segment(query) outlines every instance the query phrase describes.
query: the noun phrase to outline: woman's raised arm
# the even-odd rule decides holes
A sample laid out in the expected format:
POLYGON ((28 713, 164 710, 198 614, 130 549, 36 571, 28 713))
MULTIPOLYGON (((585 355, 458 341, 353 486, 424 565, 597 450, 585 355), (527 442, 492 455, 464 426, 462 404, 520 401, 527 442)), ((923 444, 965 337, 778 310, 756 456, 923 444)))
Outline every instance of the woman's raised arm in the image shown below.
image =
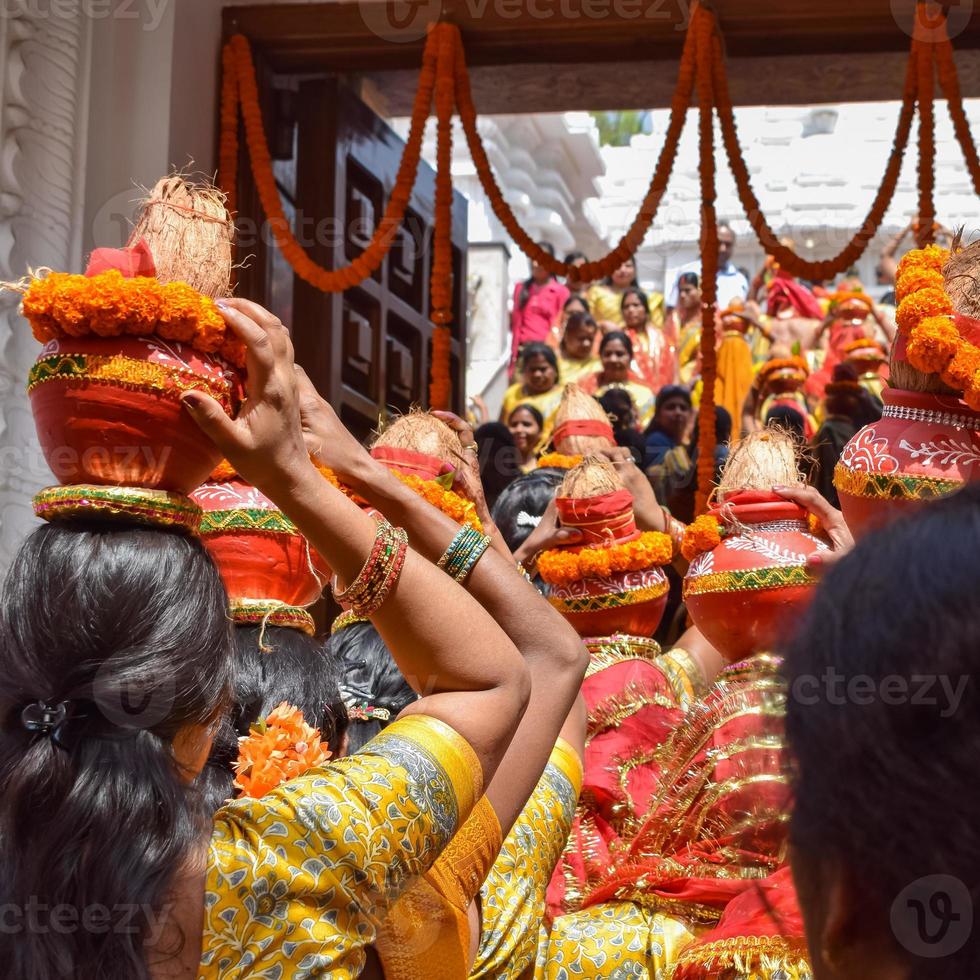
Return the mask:
MULTIPOLYGON (((279 320, 257 305, 239 298, 219 303, 228 323, 248 346, 247 400, 236 421, 229 419, 217 402, 194 390, 182 399, 193 417, 245 479, 257 486, 287 514, 347 586, 356 580, 376 544, 377 522, 324 479, 309 459, 300 422, 298 385, 290 337, 279 320)), ((514 644, 473 597, 414 551, 408 550, 400 577, 372 618, 404 674, 427 693, 406 712, 429 715, 451 726, 473 747, 482 766, 485 784, 491 780, 525 709, 529 693, 529 675, 514 644)))

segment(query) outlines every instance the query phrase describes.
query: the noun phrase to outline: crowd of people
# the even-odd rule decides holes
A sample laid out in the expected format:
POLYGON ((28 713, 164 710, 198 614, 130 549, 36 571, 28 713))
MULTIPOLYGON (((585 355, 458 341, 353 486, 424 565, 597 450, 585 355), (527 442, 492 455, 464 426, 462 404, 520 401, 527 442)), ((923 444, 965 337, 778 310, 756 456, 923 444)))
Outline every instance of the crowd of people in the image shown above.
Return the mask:
MULTIPOLYGON (((506 390, 498 420, 510 430, 513 443, 487 419, 487 407, 479 401, 472 419, 488 423, 477 430, 485 479, 496 484, 534 467, 537 454, 548 445, 563 387, 572 382, 602 401, 614 423, 618 445, 629 447, 660 493, 681 514, 690 516, 697 487, 697 411, 701 396, 701 261, 680 268, 666 297, 639 288, 635 262, 629 259, 606 280, 592 284, 570 279, 563 284, 539 265, 515 290, 511 319, 513 384, 506 390)), ((838 456, 849 439, 882 410, 881 390, 888 380, 888 354, 895 337, 894 306, 876 303, 852 274, 835 285, 798 282, 770 259, 753 278, 733 263, 737 240, 729 225, 719 226, 716 416, 720 467, 728 440, 772 424, 792 432, 808 453, 811 481, 830 502, 838 504, 831 477, 838 456)), ((908 228, 889 243, 879 265, 878 284, 894 283, 895 253, 908 233, 908 228)), ((586 256, 572 252, 565 262, 580 265, 586 256)))
MULTIPOLYGON (((695 515, 697 363, 685 381, 678 356, 698 301, 698 268, 683 269, 669 310, 637 288, 632 263, 572 298, 537 269, 516 296, 543 335, 514 337, 518 380, 501 421, 479 428, 452 413, 411 411, 361 446, 296 364, 288 329, 263 307, 228 294, 229 267, 193 290, 180 277, 181 234, 200 233, 187 206, 166 233, 94 255, 84 276, 44 272, 24 284, 23 314, 44 346, 28 381, 39 440, 60 482, 34 497, 41 524, 19 549, 5 582, 0 612, 0 953, 13 980, 346 977, 398 980, 655 980, 779 980, 974 976, 980 948, 973 936, 972 769, 978 734, 970 601, 980 498, 974 485, 916 500, 920 512, 855 542, 845 517, 816 488, 850 426, 880 413, 879 317, 855 289, 826 298, 770 269, 762 283, 802 321, 805 304, 834 300, 801 352, 779 351, 781 305, 727 302, 718 337, 742 393, 738 418, 719 404, 712 508, 695 515), (85 453, 94 444, 122 449, 137 439, 156 450, 143 458, 85 453), (821 352, 833 365, 823 392, 807 391, 821 352), (813 487, 805 480, 807 423, 813 422, 813 487), (84 470, 55 467, 66 446, 84 470), (940 677, 929 699, 908 685, 940 677), (576 382, 559 385, 568 364, 584 366, 576 382)), ((727 266, 718 273, 736 293, 755 287, 727 266)), ((895 494, 882 493, 867 506, 890 516, 895 494)))

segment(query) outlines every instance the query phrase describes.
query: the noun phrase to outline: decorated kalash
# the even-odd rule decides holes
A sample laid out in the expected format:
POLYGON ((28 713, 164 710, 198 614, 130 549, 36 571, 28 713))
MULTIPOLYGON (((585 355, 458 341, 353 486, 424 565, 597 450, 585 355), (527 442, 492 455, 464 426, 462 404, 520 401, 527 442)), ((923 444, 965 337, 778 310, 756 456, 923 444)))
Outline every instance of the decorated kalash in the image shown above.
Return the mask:
POLYGON ((95 249, 84 275, 45 271, 11 286, 23 294, 23 313, 44 348, 30 373, 28 386, 41 449, 60 486, 46 489, 35 497, 35 513, 47 520, 97 514, 197 530, 201 511, 187 495, 205 481, 221 457, 180 404, 181 394, 193 388, 212 396, 232 415, 238 410, 242 392, 239 368, 245 363, 242 345, 227 328, 213 300, 230 294, 232 227, 219 194, 208 188, 198 190, 177 177, 159 182, 144 206, 127 249, 95 249))
POLYGON ((539 961, 538 978, 684 977, 735 980, 799 980, 811 977, 800 916, 786 863, 786 816, 790 802, 782 737, 786 692, 778 674, 779 660, 768 652, 788 635, 811 596, 814 582, 806 567, 808 556, 827 551, 827 545, 810 527, 805 510, 771 491, 773 486, 801 485, 794 446, 789 437, 776 431, 750 434, 732 451, 711 510, 688 528, 683 547, 691 562, 684 590, 693 622, 730 663, 686 712, 674 714, 674 725, 646 748, 655 761, 653 792, 632 833, 609 845, 602 871, 588 882, 579 910, 557 917, 539 961))
POLYGON ((947 494, 980 477, 980 385, 976 384, 980 365, 980 294, 974 285, 980 264, 980 245, 961 248, 955 244, 952 253, 935 245, 908 252, 899 263, 896 282, 898 338, 891 352, 889 387, 883 390, 883 418, 861 429, 845 447, 833 476, 845 518, 855 537, 947 494))
POLYGON ((851 280, 842 284, 842 288, 831 297, 827 317, 817 333, 816 340, 821 343, 822 349, 811 351, 813 371, 806 383, 806 394, 816 400, 822 396, 825 385, 831 380, 834 367, 845 358, 845 348, 852 342, 871 336, 874 331, 874 324, 869 322, 872 316, 873 302, 863 291, 859 281, 851 280))
POLYGON ((591 658, 582 690, 588 713, 583 789, 569 842, 548 890, 548 912, 552 917, 576 908, 608 864, 610 847, 634 828, 638 811, 642 814, 655 786, 647 747, 658 744, 682 717, 685 707, 694 700, 704 683, 698 666, 684 650, 664 655, 652 637, 663 614, 669 585, 661 567, 672 560, 675 545, 667 534, 637 530, 631 496, 612 465, 591 457, 568 472, 555 498, 561 525, 581 531, 580 543, 543 552, 537 559, 537 572, 550 589, 550 600, 585 640, 591 658))
POLYGON ((883 392, 888 381, 888 357, 883 346, 874 338, 860 338, 843 345, 842 352, 844 356, 843 363, 852 365, 856 370, 859 382, 868 392, 879 408, 883 406, 883 392))
POLYGON ((804 357, 795 356, 774 358, 763 363, 759 369, 756 381, 759 393, 756 421, 761 428, 773 407, 788 407, 800 416, 803 427, 804 439, 809 440, 817 430, 803 390, 810 372, 804 357))
POLYGON ((597 400, 576 384, 567 384, 563 390, 561 400, 555 414, 555 427, 552 434, 550 450, 541 455, 538 461, 538 468, 553 468, 570 469, 580 464, 586 456, 593 455, 616 446, 615 436, 607 415, 597 400))

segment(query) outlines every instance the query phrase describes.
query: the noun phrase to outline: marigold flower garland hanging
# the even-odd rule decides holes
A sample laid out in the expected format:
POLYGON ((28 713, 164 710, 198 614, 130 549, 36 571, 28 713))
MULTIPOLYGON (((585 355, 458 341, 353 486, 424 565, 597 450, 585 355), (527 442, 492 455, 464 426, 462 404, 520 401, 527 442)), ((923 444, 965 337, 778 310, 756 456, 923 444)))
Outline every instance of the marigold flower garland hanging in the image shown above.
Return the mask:
POLYGON ((943 38, 935 44, 934 52, 940 86, 946 98, 948 109, 961 150, 976 193, 980 196, 980 159, 964 108, 952 46, 946 34, 946 22, 944 16, 938 28, 943 38))
POLYGON ((877 230, 894 195, 914 116, 917 79, 914 51, 910 55, 895 138, 882 181, 865 221, 847 245, 834 258, 815 261, 806 260, 781 243, 778 236, 766 220, 752 186, 748 168, 742 152, 725 70, 720 37, 714 36, 712 43, 713 52, 712 63, 716 101, 726 153, 742 205, 753 230, 766 251, 790 274, 816 281, 828 280, 845 271, 864 253, 877 230))
POLYGON ((699 4, 694 11, 691 29, 695 34, 697 49, 697 84, 699 107, 699 166, 702 203, 701 246, 702 330, 701 343, 702 365, 702 395, 699 410, 699 425, 696 511, 701 512, 707 508, 715 476, 715 451, 717 441, 715 419, 716 376, 717 356, 715 323, 717 308, 717 276, 719 257, 717 219, 715 211, 716 188, 715 184, 713 86, 711 66, 711 48, 715 25, 714 17, 699 4))
POLYGON ((635 253, 653 222, 671 174, 693 89, 695 55, 693 34, 690 30, 686 38, 671 106, 671 116, 664 144, 649 189, 631 226, 614 249, 603 258, 577 267, 560 262, 539 246, 524 230, 504 198, 493 172, 477 127, 477 116, 472 97, 465 55, 457 33, 455 76, 457 110, 481 184, 490 201, 494 212, 516 244, 525 255, 556 275, 573 276, 582 281, 594 281, 610 275, 629 257, 635 253))
POLYGON ((453 286, 451 232, 452 218, 452 118, 455 94, 454 85, 455 52, 460 42, 458 31, 448 25, 436 25, 431 34, 437 38, 437 56, 435 90, 435 102, 437 125, 437 154, 433 256, 431 271, 431 320, 433 324, 429 401, 432 409, 449 410, 452 395, 451 359, 452 290, 453 286))
MULTIPOLYGON (((935 181, 934 67, 933 61, 935 44, 920 39, 913 41, 913 50, 916 63, 918 86, 917 99, 919 118, 918 193, 918 223, 915 230, 916 242, 920 249, 934 241, 935 229, 934 185, 935 181)), ((918 6, 916 12, 917 20, 923 9, 918 6)))
POLYGON ((437 30, 432 30, 426 44, 409 134, 392 191, 384 213, 366 249, 350 265, 330 271, 311 259, 294 236, 284 212, 276 183, 261 113, 256 75, 249 42, 243 35, 235 35, 226 46, 223 60, 227 70, 234 69, 237 85, 222 82, 222 127, 219 184, 233 200, 236 165, 232 163, 233 138, 237 149, 237 134, 232 136, 232 129, 237 127, 237 114, 232 104, 236 100, 241 109, 253 176, 270 230, 280 250, 298 276, 323 292, 339 292, 361 282, 377 270, 390 248, 404 215, 417 174, 425 125, 430 109, 435 78, 437 30))

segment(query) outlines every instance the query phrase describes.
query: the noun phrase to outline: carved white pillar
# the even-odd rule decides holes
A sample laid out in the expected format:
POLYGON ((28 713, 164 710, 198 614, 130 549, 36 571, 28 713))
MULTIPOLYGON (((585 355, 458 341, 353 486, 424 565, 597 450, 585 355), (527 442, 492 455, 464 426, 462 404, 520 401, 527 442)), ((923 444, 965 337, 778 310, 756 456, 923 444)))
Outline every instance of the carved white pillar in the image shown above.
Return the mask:
MULTIPOLYGON (((46 266, 62 270, 80 270, 81 235, 91 20, 81 12, 81 1, 57 4, 15 4, 0 20, 0 280, 17 280, 30 268, 46 266)), ((40 453, 26 392, 27 375, 39 349, 25 321, 17 314, 17 296, 0 294, 0 570, 5 569, 17 547, 35 523, 31 507, 31 494, 52 479, 40 453)))

